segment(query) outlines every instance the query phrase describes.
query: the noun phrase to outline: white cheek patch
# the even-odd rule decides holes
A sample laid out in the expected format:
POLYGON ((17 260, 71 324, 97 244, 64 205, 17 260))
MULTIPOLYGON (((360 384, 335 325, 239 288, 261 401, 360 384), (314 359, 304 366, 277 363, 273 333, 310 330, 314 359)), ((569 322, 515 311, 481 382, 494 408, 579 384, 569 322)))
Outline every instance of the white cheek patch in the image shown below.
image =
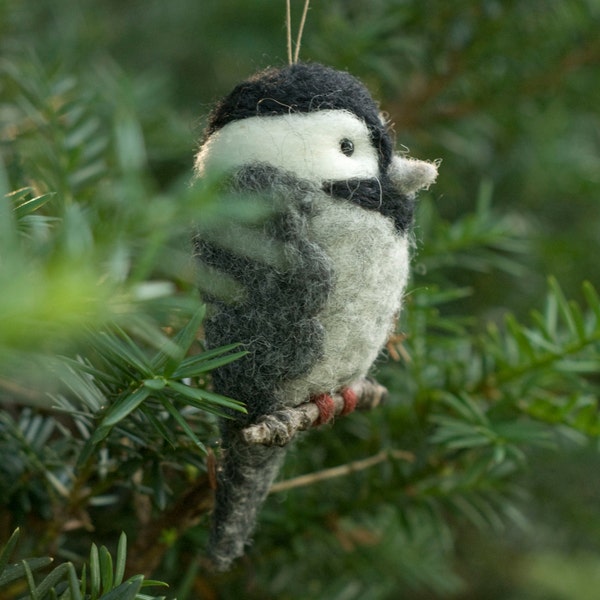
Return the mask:
POLYGON ((196 158, 195 164, 196 174, 201 176, 214 172, 224 172, 255 162, 263 162, 291 172, 302 178, 317 182, 328 180, 377 177, 379 169, 377 153, 371 144, 368 130, 365 123, 350 112, 341 110, 325 110, 312 113, 296 113, 266 117, 258 116, 231 122, 213 134, 203 145, 196 158), (354 143, 354 152, 349 158, 340 151, 340 141, 346 138, 354 143))

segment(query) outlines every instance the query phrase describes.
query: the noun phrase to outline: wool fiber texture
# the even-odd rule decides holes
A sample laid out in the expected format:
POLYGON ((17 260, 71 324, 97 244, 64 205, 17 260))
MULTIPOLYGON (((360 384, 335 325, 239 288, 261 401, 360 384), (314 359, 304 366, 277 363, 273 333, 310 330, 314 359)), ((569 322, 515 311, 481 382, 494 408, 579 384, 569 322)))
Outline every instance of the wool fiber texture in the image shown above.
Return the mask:
POLYGON ((414 193, 435 180, 436 165, 392 155, 392 140, 376 104, 364 86, 351 75, 316 64, 297 64, 280 69, 268 69, 237 86, 215 109, 209 119, 206 136, 196 158, 196 175, 201 177, 225 170, 228 174, 225 196, 264 202, 271 208, 267 217, 250 225, 233 219, 217 231, 199 225, 194 247, 204 278, 199 284, 210 309, 204 328, 208 348, 239 342, 249 354, 212 372, 215 391, 246 403, 248 415, 233 414, 220 422, 224 459, 218 472, 210 551, 216 568, 225 569, 242 554, 251 537, 258 512, 279 469, 285 449, 245 444, 240 435, 241 429, 282 408, 296 406, 316 396, 335 393, 366 375, 393 329, 408 275, 410 230, 414 211, 414 193), (350 140, 353 151, 344 152, 350 140))
POLYGON ((226 172, 248 162, 263 162, 293 173, 300 178, 309 180, 319 184, 335 175, 336 179, 369 178, 380 176, 379 154, 373 146, 368 126, 355 115, 346 110, 325 110, 314 113, 292 113, 267 117, 263 116, 249 117, 240 121, 229 122, 206 141, 197 157, 196 166, 198 172, 222 170, 226 172), (339 150, 342 138, 351 139, 354 145, 352 155, 347 157, 339 150))
POLYGON ((365 209, 380 212, 383 216, 388 217, 392 220, 399 234, 407 233, 413 221, 415 203, 413 194, 406 194, 399 192, 385 172, 380 178, 354 179, 324 182, 323 189, 336 198, 343 198, 365 209))
POLYGON ((257 513, 278 471, 284 455, 284 449, 249 446, 241 440, 239 432, 242 427, 285 405, 288 399, 282 390, 284 382, 297 379, 309 371, 323 355, 324 329, 317 317, 323 310, 333 284, 332 264, 322 248, 310 239, 307 226, 315 207, 315 199, 324 193, 316 187, 265 165, 259 164, 242 168, 231 180, 232 189, 245 196, 255 193, 271 199, 273 211, 269 218, 253 227, 253 234, 263 238, 267 250, 264 261, 259 255, 249 256, 243 246, 231 248, 233 236, 226 234, 208 240, 201 236, 195 239, 197 256, 205 265, 222 273, 235 282, 245 293, 223 298, 205 296, 211 303, 211 315, 204 325, 209 348, 240 341, 250 354, 213 372, 213 383, 216 391, 246 403, 249 415, 221 421, 222 443, 226 454, 223 466, 219 472, 210 548, 213 561, 218 570, 228 568, 232 560, 242 554, 254 527, 257 513), (273 260, 272 248, 276 243, 278 260, 273 260), (226 247, 219 245, 225 239, 226 247))
POLYGON ((258 164, 242 168, 231 180, 231 187, 243 196, 253 193, 272 198, 273 214, 252 229, 252 237, 264 240, 264 261, 254 247, 248 254, 243 243, 250 235, 239 235, 240 247, 234 248, 235 235, 221 231, 219 236, 197 237, 196 252, 202 263, 234 281, 243 293, 221 299, 208 295, 212 312, 205 325, 206 340, 210 348, 241 341, 250 354, 213 372, 215 391, 246 402, 249 415, 222 422, 223 447, 227 455, 219 475, 210 553, 217 568, 226 569, 233 558, 241 555, 254 527, 257 513, 278 471, 285 452, 279 448, 248 447, 239 437, 240 428, 282 407, 297 405, 320 393, 331 393, 365 375, 391 332, 407 276, 408 246, 406 236, 400 235, 394 219, 384 217, 374 206, 366 209, 304 181, 266 165, 258 164))
POLYGON ((307 113, 328 110, 347 110, 365 122, 371 134, 372 144, 378 151, 382 168, 386 167, 391 160, 393 149, 392 141, 385 125, 380 117, 379 109, 365 86, 358 79, 346 72, 336 70, 317 63, 297 63, 281 69, 268 68, 236 86, 233 91, 218 104, 210 117, 206 131, 206 138, 230 122, 257 116, 270 116, 294 113, 307 113))
POLYGON ((247 403, 248 416, 237 416, 236 424, 243 426, 286 403, 279 393, 282 382, 297 378, 308 371, 322 355, 324 330, 317 317, 325 306, 333 284, 333 264, 322 247, 310 239, 308 231, 310 218, 316 209, 316 199, 323 193, 309 182, 301 181, 268 165, 257 165, 243 167, 231 180, 232 188, 245 196, 254 193, 271 200, 274 212, 265 221, 252 227, 254 234, 264 239, 265 260, 247 255, 243 244, 235 250, 230 247, 223 248, 219 243, 224 239, 229 243, 231 236, 221 230, 222 237, 209 240, 199 236, 195 241, 197 257, 205 264, 233 280, 245 292, 232 298, 204 297, 212 304, 211 315, 204 324, 207 344, 212 348, 240 341, 248 351, 248 355, 215 371, 212 376, 216 391, 247 403), (278 247, 279 260, 273 260, 273 243, 278 247))
POLYGON ((397 233, 393 221, 374 211, 363 210, 348 202, 342 202, 323 193, 318 209, 311 222, 311 236, 320 240, 327 255, 333 264, 334 283, 325 306, 317 317, 324 330, 323 348, 320 358, 306 374, 286 383, 284 393, 289 403, 295 405, 321 393, 332 393, 365 376, 392 331, 395 318, 401 307, 402 295, 408 274, 408 239, 397 233))

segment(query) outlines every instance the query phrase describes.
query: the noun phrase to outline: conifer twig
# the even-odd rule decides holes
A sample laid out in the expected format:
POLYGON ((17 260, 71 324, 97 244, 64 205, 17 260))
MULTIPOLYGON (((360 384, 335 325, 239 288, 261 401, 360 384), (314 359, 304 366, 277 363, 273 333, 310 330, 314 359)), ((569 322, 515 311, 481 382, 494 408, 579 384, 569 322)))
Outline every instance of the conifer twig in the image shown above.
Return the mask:
POLYGON ((372 456, 367 458, 348 463, 335 467, 315 472, 278 482, 272 485, 269 493, 276 493, 310 485, 319 482, 334 478, 346 476, 352 473, 364 470, 391 459, 398 460, 403 460, 407 462, 413 462, 415 458, 414 454, 403 450, 385 449, 372 456))
MULTIPOLYGON (((320 409, 314 402, 307 402, 298 406, 280 410, 265 416, 258 422, 243 429, 241 435, 244 441, 249 444, 256 444, 284 446, 290 442, 298 431, 307 430, 320 418, 320 409)), ((370 410, 380 405, 387 395, 387 389, 375 381, 368 379, 360 379, 352 384, 349 389, 356 394, 357 400, 356 408, 360 410, 370 410)), ((341 415, 345 408, 344 397, 339 393, 331 395, 334 405, 334 416, 341 415)))

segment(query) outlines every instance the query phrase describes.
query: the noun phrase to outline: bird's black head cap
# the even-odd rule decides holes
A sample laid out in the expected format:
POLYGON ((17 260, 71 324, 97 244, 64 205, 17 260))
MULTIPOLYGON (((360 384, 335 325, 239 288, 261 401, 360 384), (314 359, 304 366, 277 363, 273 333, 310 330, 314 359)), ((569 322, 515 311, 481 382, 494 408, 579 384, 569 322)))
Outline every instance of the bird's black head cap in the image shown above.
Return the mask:
POLYGON ((323 110, 346 110, 353 113, 365 122, 369 130, 373 145, 378 151, 380 164, 383 170, 390 164, 393 151, 393 145, 385 125, 380 120, 378 107, 365 86, 357 79, 348 73, 330 68, 317 63, 298 63, 278 69, 270 68, 258 73, 235 87, 232 92, 219 102, 209 117, 206 133, 207 137, 231 121, 257 116, 269 116, 293 113, 305 113, 323 110))

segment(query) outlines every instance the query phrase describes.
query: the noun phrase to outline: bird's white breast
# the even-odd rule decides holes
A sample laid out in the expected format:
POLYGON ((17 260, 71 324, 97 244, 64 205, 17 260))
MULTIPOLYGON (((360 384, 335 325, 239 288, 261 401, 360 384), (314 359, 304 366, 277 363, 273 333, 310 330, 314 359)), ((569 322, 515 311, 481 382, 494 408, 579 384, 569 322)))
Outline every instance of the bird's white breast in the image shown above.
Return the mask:
POLYGON ((285 404, 297 404, 316 394, 332 392, 365 375, 393 330, 395 317, 400 310, 404 288, 408 277, 409 249, 406 237, 398 235, 391 221, 375 211, 367 211, 346 201, 332 198, 324 194, 310 227, 310 237, 323 247, 332 261, 334 269, 334 285, 326 306, 319 317, 325 332, 323 356, 306 376, 286 384, 283 394, 285 404))

